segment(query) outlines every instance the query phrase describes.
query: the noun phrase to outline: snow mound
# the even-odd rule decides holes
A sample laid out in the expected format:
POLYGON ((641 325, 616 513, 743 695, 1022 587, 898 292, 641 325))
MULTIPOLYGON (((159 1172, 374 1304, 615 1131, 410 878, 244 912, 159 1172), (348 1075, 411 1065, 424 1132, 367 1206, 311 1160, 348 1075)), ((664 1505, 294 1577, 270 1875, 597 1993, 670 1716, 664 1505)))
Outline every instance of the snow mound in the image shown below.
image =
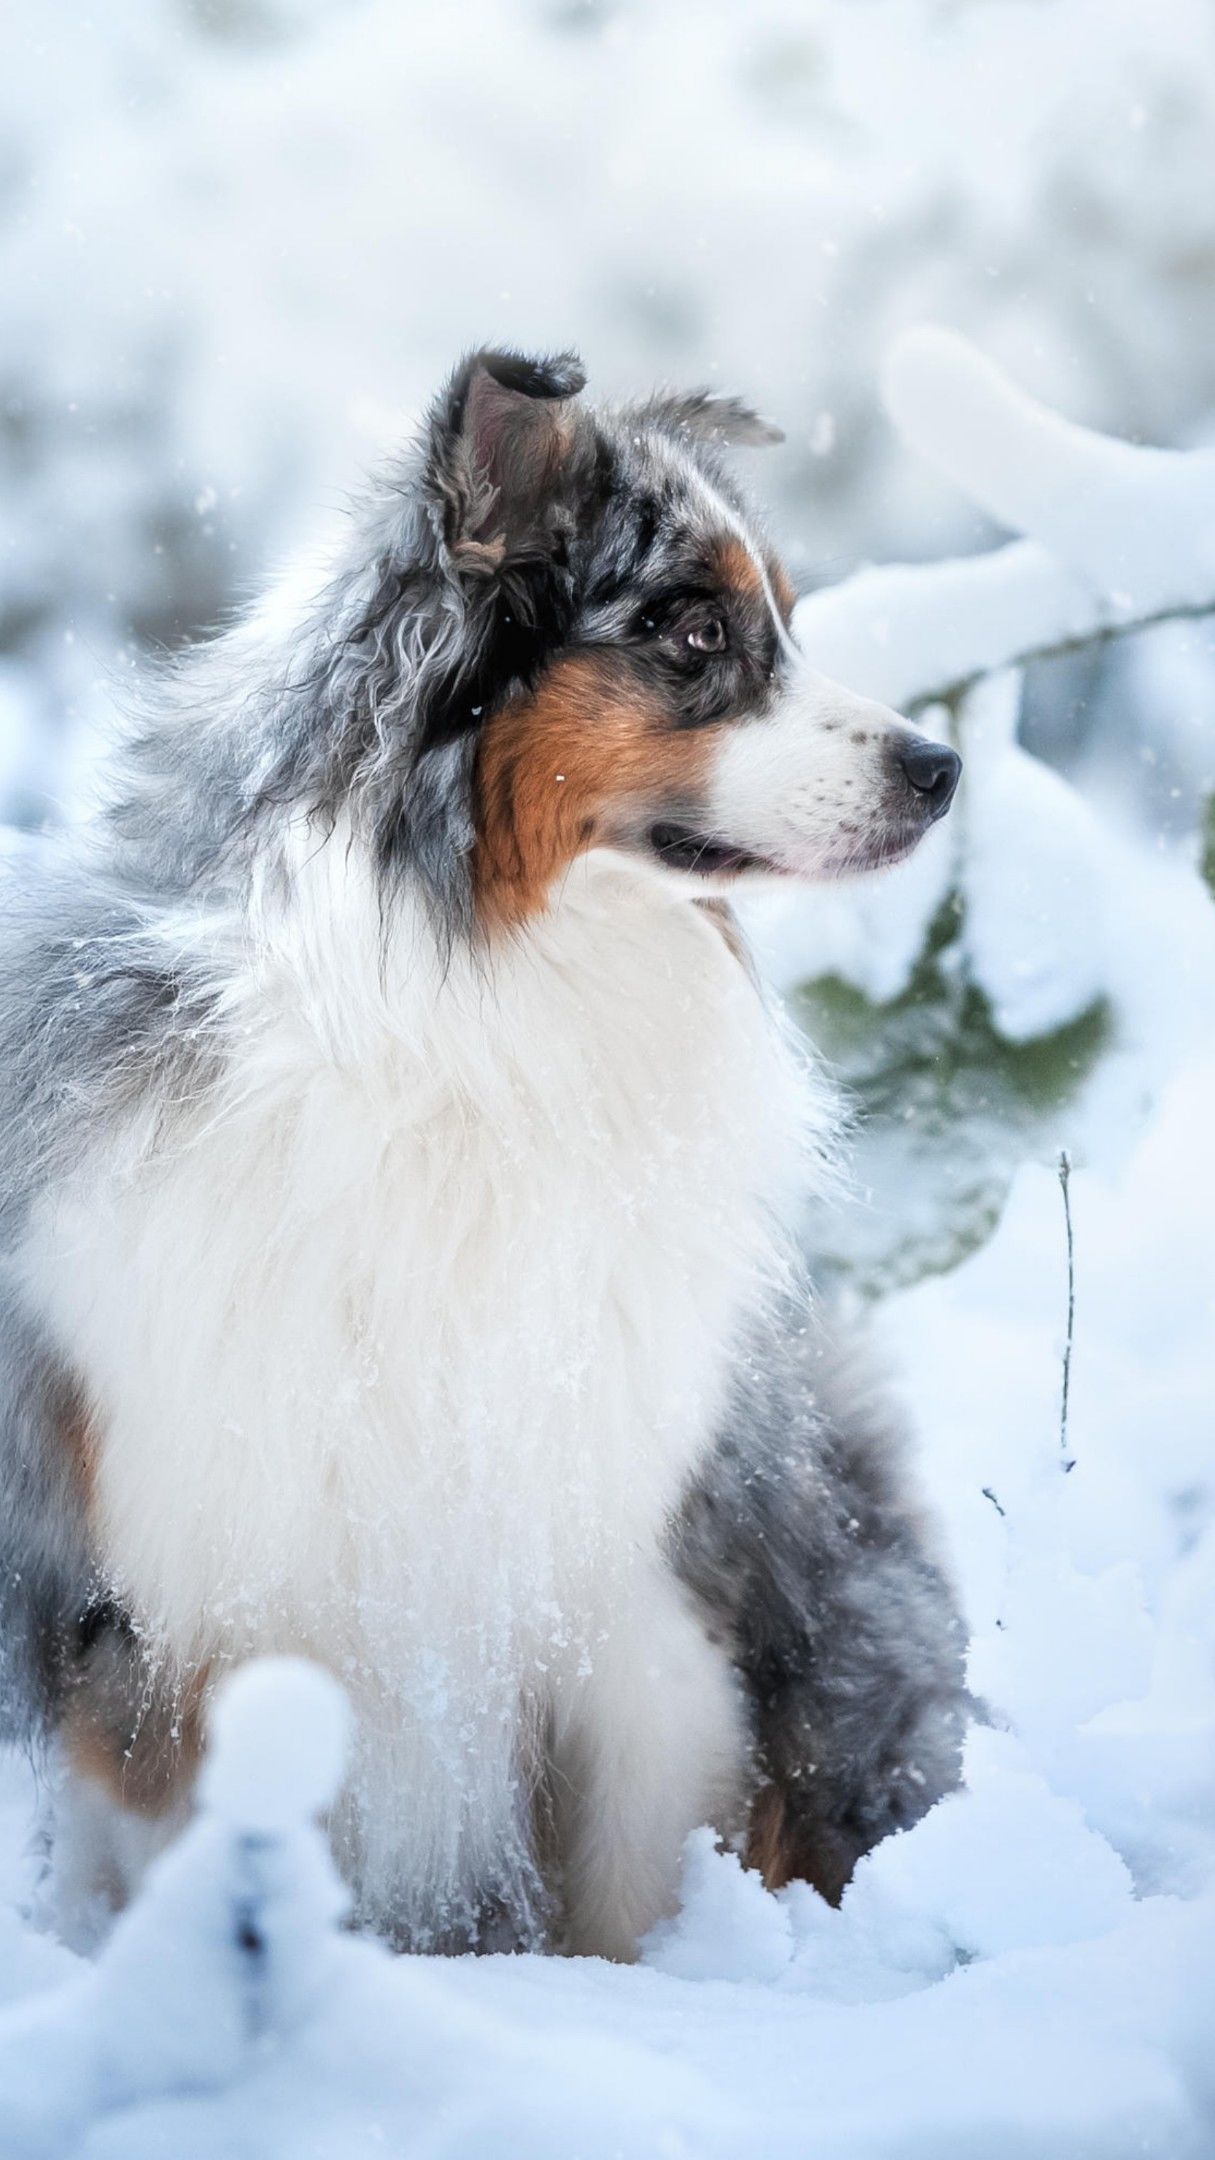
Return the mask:
POLYGON ((1051 1792, 1043 1777, 1026 1767, 1023 1752, 1010 1735, 978 1728, 968 1737, 965 1790, 942 1801, 914 1829, 889 1839, 861 1862, 842 1902, 843 1917, 879 1941, 918 1922, 939 1930, 963 1957, 997 1958, 1013 1950, 1093 1940, 1131 1919, 1133 1882, 1124 1861, 1086 1824, 1079 1804, 1051 1792))
POLYGON ((262 1659, 245 1667, 226 1681, 213 1706, 210 1721, 210 1746, 203 1772, 201 1793, 205 1806, 224 1820, 267 1832, 282 1830, 321 1811, 332 1800, 340 1782, 349 1749, 351 1720, 348 1700, 337 1682, 314 1665, 295 1658, 262 1659))
POLYGON ((793 1957, 793 1930, 789 1913, 765 1888, 759 1874, 744 1868, 735 1854, 718 1849, 714 1832, 704 1827, 690 1836, 685 1849, 679 1913, 653 1930, 643 1946, 645 1961, 652 1969, 686 1980, 722 1979, 764 1982, 780 1977, 793 1957))

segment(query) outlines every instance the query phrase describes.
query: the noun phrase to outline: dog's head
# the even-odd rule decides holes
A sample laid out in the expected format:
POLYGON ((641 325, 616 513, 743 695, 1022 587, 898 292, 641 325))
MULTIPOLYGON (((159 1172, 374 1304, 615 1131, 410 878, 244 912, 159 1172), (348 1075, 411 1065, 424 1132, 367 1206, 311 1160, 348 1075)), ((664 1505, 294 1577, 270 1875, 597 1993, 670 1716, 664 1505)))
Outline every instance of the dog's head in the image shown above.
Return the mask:
POLYGON ((900 860, 950 805, 960 761, 889 711, 817 674, 791 634, 792 588, 724 470, 722 446, 778 440, 777 433, 738 401, 698 392, 605 412, 584 407, 579 363, 485 351, 463 363, 433 411, 417 465, 401 485, 411 513, 404 528, 383 516, 368 623, 355 644, 370 648, 376 739, 390 740, 391 684, 373 679, 395 665, 410 675, 408 788, 379 811, 381 848, 402 848, 451 895, 452 856, 460 861, 481 926, 518 924, 545 906, 570 862, 590 849, 608 848, 698 896, 758 873, 821 881, 900 860))

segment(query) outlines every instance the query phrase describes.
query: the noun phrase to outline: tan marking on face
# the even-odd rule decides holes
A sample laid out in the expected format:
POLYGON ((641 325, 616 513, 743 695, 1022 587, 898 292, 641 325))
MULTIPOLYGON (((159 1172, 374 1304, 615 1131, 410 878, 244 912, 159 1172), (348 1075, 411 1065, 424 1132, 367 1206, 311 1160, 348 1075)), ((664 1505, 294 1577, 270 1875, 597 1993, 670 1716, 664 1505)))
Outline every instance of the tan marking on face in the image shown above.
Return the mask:
POLYGON ((774 604, 784 625, 788 620, 797 596, 779 560, 771 555, 761 562, 743 540, 730 536, 720 541, 714 549, 711 568, 721 584, 750 599, 759 601, 765 605, 774 604))
POLYGON ((722 584, 745 596, 762 600, 765 596, 763 573, 755 557, 744 542, 731 536, 720 540, 713 550, 712 571, 722 584))
POLYGON ((613 827, 630 810, 658 815, 664 805, 679 804, 686 809, 703 799, 709 764, 708 731, 678 730, 658 693, 645 686, 622 658, 591 652, 557 660, 534 691, 502 709, 486 725, 478 751, 474 882, 479 916, 486 927, 518 925, 542 909, 551 884, 580 853, 612 837, 613 827))

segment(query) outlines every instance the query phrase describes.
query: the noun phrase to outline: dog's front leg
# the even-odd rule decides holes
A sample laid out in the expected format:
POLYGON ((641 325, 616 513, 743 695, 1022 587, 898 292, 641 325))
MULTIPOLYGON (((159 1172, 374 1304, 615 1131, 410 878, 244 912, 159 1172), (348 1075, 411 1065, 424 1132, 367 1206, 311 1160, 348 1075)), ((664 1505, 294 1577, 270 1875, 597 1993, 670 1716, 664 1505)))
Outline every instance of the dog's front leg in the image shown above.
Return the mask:
POLYGON ((725 1653, 709 1640, 683 1589, 657 1558, 631 1571, 627 1594, 614 1605, 586 1676, 558 1728, 554 1749, 554 1802, 565 1915, 565 1948, 574 1953, 633 1960, 640 1937, 676 1902, 682 1845, 691 1830, 707 1822, 726 1834, 736 1826, 742 1801, 749 1742, 741 1693, 725 1653))

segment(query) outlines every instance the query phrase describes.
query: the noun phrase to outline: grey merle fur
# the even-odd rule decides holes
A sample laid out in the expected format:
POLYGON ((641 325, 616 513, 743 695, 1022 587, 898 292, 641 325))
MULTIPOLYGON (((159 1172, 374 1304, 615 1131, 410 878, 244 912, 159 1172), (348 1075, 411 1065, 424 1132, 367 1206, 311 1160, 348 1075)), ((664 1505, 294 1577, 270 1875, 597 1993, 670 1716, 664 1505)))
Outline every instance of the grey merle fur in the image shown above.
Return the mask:
MULTIPOLYGON (((779 662, 770 620, 740 622, 731 675, 661 655, 663 611, 694 596, 703 573, 694 506, 664 440, 691 454, 730 503, 738 502, 720 447, 774 433, 738 402, 697 392, 594 415, 575 403, 583 375, 576 360, 486 353, 458 368, 416 445, 391 465, 352 518, 347 547, 284 631, 254 617, 185 657, 159 681, 121 762, 108 811, 88 838, 48 840, 4 865, 0 949, 0 1704, 8 1731, 53 1730, 79 1658, 95 1656, 98 1632, 125 1627, 95 1577, 78 1477, 59 1443, 71 1390, 14 1284, 12 1257, 32 1197, 71 1170, 132 1104, 171 1106, 205 1091, 217 1057, 216 987, 198 958, 175 958, 174 914, 240 904, 255 856, 272 861, 284 816, 307 810, 323 836, 345 812, 379 863, 387 905, 400 879, 414 880, 447 938, 475 937, 471 877, 476 739, 483 720, 563 650, 608 645, 629 665, 664 668, 681 725, 696 726, 719 709, 762 711, 779 662)), ((854 1398, 832 1399, 825 1351, 790 1328, 750 1347, 717 1448, 673 1535, 673 1560, 731 1649, 753 1704, 759 1768, 786 1792, 789 1834, 835 1895, 857 1854, 955 1782, 963 1695, 957 1615, 906 1499, 891 1434, 854 1398)))
POLYGON ((965 1715, 964 1634, 944 1571, 908 1486, 900 1420, 858 1341, 805 1319, 805 1310, 789 1304, 747 1345, 737 1364, 731 1405, 714 1454, 687 1500, 672 1537, 672 1561, 703 1607, 708 1627, 728 1644, 751 1704, 757 1771, 772 1791, 783 1874, 807 1878, 834 1903, 860 1857, 888 1833, 908 1827, 959 1780, 965 1715))

